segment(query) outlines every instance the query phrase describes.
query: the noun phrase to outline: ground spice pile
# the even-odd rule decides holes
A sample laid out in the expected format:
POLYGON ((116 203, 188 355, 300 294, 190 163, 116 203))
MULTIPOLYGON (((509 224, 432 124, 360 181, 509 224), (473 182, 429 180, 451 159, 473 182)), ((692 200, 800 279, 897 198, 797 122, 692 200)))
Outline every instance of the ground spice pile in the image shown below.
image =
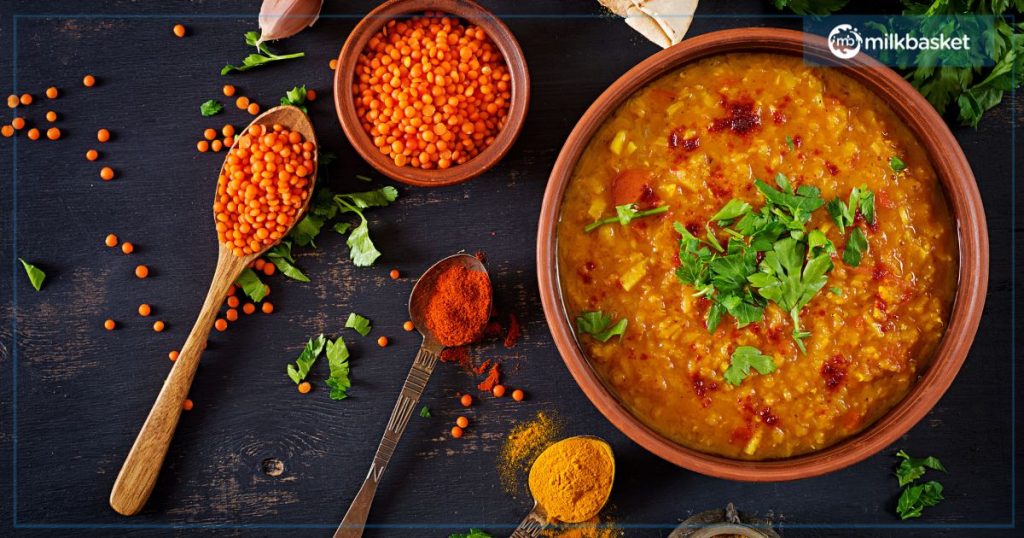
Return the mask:
POLYGON ((532 420, 515 425, 507 436, 499 454, 497 466, 500 480, 504 490, 513 497, 520 493, 520 477, 526 475, 529 471, 530 466, 540 453, 560 434, 562 427, 560 422, 554 415, 541 411, 532 420))
POLYGON ((542 453, 532 465, 528 482, 531 493, 538 503, 545 508, 549 519, 570 523, 580 523, 596 517, 608 499, 614 477, 614 460, 609 446, 601 440, 585 437, 572 437, 553 444, 542 453))
POLYGON ((472 270, 460 265, 452 264, 441 273, 434 284, 435 288, 426 307, 425 320, 428 328, 438 339, 441 344, 447 347, 460 346, 474 342, 481 337, 490 315, 492 297, 490 280, 485 272, 472 270))

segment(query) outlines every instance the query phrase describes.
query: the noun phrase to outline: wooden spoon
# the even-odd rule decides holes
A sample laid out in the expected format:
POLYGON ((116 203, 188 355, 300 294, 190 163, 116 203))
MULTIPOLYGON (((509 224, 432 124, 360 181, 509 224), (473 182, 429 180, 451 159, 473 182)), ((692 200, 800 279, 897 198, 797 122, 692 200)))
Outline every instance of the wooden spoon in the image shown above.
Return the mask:
MULTIPOLYGON (((274 244, 262 251, 241 257, 234 255, 231 249, 220 243, 216 268, 210 287, 197 319, 171 370, 114 483, 109 502, 114 511, 124 515, 134 515, 142 509, 153 489, 178 421, 214 320, 230 286, 236 281, 242 271, 274 244)), ((302 135, 306 140, 316 144, 316 137, 310 120, 301 110, 293 106, 280 106, 268 110, 253 120, 250 125, 262 125, 268 127, 279 124, 302 135)), ((316 180, 317 158, 314 152, 308 195, 292 224, 299 221, 309 206, 316 180)), ((244 131, 236 137, 234 149, 242 138, 244 131)))
POLYGON ((443 259, 431 266, 418 280, 411 293, 409 304, 410 318, 423 337, 421 347, 411 367, 364 482, 347 511, 341 523, 334 534, 334 538, 359 538, 362 534, 377 487, 416 406, 436 365, 443 347, 425 323, 426 308, 435 289, 435 281, 447 268, 460 265, 472 271, 488 272, 482 262, 474 256, 466 254, 457 254, 443 259))

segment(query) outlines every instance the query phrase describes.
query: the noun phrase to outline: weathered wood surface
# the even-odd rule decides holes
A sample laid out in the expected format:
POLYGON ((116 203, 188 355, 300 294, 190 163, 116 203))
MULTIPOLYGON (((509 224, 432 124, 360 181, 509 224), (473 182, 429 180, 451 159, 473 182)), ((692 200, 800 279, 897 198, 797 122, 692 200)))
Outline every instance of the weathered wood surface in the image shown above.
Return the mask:
MULTIPOLYGON (((249 121, 219 91, 229 81, 263 105, 271 105, 291 86, 304 83, 321 93, 311 112, 323 146, 339 155, 328 182, 337 191, 365 189, 353 175, 373 173, 347 146, 330 103, 330 60, 370 1, 326 3, 325 16, 314 28, 280 45, 282 50, 306 50, 306 59, 221 78, 218 68, 247 54, 241 34, 254 28, 258 2, 138 3, 126 1, 36 2, 4 2, 0 12, 0 93, 32 91, 42 103, 27 110, 37 123, 49 107, 59 112, 65 136, 58 143, 0 139, 0 305, 0 492, 0 534, 109 536, 330 534, 358 488, 420 340, 401 330, 411 279, 436 259, 460 250, 487 252, 499 308, 516 313, 524 325, 524 340, 512 351, 495 346, 482 353, 510 361, 508 384, 528 390, 528 401, 489 400, 467 412, 473 424, 465 438, 452 442, 445 433, 462 410, 454 396, 475 382, 452 367, 438 367, 424 397, 435 417, 414 418, 375 500, 368 536, 442 536, 473 524, 504 534, 529 510, 529 500, 502 492, 495 467, 497 451, 510 426, 540 410, 555 410, 566 422, 565 434, 595 434, 610 440, 618 457, 618 479, 607 514, 632 536, 663 536, 680 518, 728 503, 782 523, 786 536, 1006 536, 1012 517, 1012 333, 1013 207, 1010 103, 1005 103, 976 130, 954 129, 978 176, 992 235, 990 291, 976 346, 954 385, 932 413, 894 447, 854 467, 825 477, 784 484, 743 484, 707 478, 673 467, 624 438, 593 408, 572 381, 550 341, 537 298, 534 264, 536 217, 548 173, 563 140, 589 103, 613 80, 656 48, 588 1, 482 2, 504 16, 525 50, 534 83, 531 110, 520 140, 500 166, 469 184, 434 191, 403 187, 396 206, 371 212, 372 232, 384 255, 375 268, 353 268, 342 239, 327 231, 315 250, 302 249, 297 262, 314 281, 307 284, 272 277, 274 315, 250 315, 213 337, 190 394, 197 407, 183 416, 153 496, 141 515, 124 519, 106 505, 113 479, 170 367, 166 352, 180 346, 199 308, 217 257, 209 200, 222 155, 195 153, 202 128, 249 121), (283 371, 311 334, 338 334, 350 310, 374 320, 373 339, 344 332, 353 352, 351 398, 332 402, 320 382, 315 393, 300 396, 283 371), (952 472, 942 478, 948 499, 911 525, 937 525, 906 530, 891 510, 899 490, 891 474, 896 449, 939 456, 952 472), (49 275, 42 293, 32 291, 13 255, 38 263, 49 275), (136 244, 136 253, 127 257, 101 245, 110 231, 136 244), (198 105, 210 97, 226 103, 226 113, 209 120, 198 115, 198 105), (153 275, 142 282, 131 276, 135 263, 149 263, 153 275), (100 166, 113 166, 120 176, 108 184, 96 177, 100 166), (134 312, 140 302, 153 304, 155 317, 143 321, 134 312), (38 96, 53 83, 64 96, 51 104, 38 96), (97 145, 94 132, 102 126, 113 130, 113 141, 97 145), (189 26, 189 38, 174 39, 169 28, 179 22, 189 26), (91 91, 79 84, 87 72, 101 80, 91 91), (101 329, 106 316, 122 324, 114 333, 101 329), (93 164, 82 157, 93 146, 104 156, 93 164), (156 317, 169 323, 163 334, 148 328, 156 317), (395 283, 386 274, 395 266, 405 275, 395 283), (381 334, 393 345, 381 350, 373 341, 381 334), (78 14, 40 18, 19 15, 45 13, 78 14)), ((692 34, 745 25, 799 26, 791 19, 727 17, 735 13, 776 13, 765 1, 702 3, 692 34)), ((326 378, 326 364, 318 364, 311 378, 326 378)))

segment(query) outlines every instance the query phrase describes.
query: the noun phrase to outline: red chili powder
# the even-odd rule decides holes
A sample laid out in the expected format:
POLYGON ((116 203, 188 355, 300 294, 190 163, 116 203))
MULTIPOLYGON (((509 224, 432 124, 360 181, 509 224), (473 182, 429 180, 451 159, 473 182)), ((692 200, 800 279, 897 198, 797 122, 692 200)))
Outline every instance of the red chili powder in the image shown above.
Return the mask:
POLYGON ((507 333, 504 342, 504 348, 511 348, 515 346, 521 334, 521 329, 517 317, 513 314, 509 312, 507 333))
POLYGON ((452 265, 444 270, 437 278, 434 290, 426 307, 425 320, 427 326, 438 339, 441 344, 447 347, 466 345, 473 342, 481 337, 491 312, 491 285, 486 273, 481 271, 474 271, 460 265, 452 265))
POLYGON ((489 392, 500 382, 500 373, 498 364, 493 364, 485 379, 478 384, 477 387, 480 391, 489 392))

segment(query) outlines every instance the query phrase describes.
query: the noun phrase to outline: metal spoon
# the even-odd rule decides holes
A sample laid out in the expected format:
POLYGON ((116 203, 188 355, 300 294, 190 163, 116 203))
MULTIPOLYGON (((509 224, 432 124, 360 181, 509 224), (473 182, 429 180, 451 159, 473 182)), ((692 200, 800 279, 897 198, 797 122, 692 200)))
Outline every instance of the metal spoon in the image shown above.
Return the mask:
MULTIPOLYGON (((509 538, 537 538, 549 524, 549 518, 545 508, 534 498, 534 506, 509 538)), ((604 440, 596 436, 585 435, 566 438, 551 445, 545 449, 537 459, 543 456, 543 454, 557 445, 575 439, 589 439, 599 442, 604 445, 612 456, 612 478, 614 483, 615 462, 610 445, 604 440)), ((587 514, 578 521, 564 521, 564 523, 583 523, 597 516, 607 502, 611 492, 610 486, 600 506, 592 513, 587 514)), ((533 470, 531 466, 531 474, 533 470)))
POLYGON ((401 437, 435 367, 443 347, 436 337, 430 331, 425 322, 425 311, 438 277, 445 270, 453 266, 460 265, 470 270, 486 273, 486 268, 476 257, 466 254, 458 254, 443 259, 428 269, 418 281, 412 291, 409 303, 410 318, 423 337, 423 341, 404 384, 364 482, 347 511, 343 520, 334 534, 334 538, 357 538, 362 535, 376 489, 401 437))
MULTIPOLYGON (((244 269, 274 244, 256 253, 241 257, 234 255, 230 248, 220 242, 216 268, 208 292, 196 321, 155 402, 120 470, 112 489, 109 502, 114 510, 123 515, 133 515, 141 510, 151 493, 166 455, 203 350, 218 311, 228 290, 244 269)), ((307 115, 294 106, 279 106, 264 112, 249 124, 269 126, 280 124, 303 135, 304 139, 316 144, 315 133, 307 115)), ((313 154, 314 167, 309 176, 308 192, 312 194, 316 180, 317 156, 313 154)), ((293 222, 297 223, 305 212, 313 196, 309 194, 293 222)), ((236 137, 236 146, 243 137, 236 137)))

